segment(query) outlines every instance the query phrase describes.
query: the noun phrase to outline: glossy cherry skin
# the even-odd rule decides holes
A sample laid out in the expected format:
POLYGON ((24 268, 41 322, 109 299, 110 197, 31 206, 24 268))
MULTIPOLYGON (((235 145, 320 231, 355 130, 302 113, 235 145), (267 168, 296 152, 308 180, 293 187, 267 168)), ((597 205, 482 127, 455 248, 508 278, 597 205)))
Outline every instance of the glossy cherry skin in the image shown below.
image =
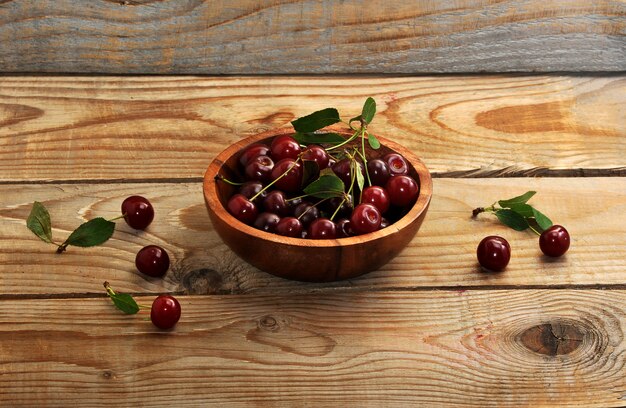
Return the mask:
POLYGON ((334 222, 326 218, 319 218, 310 223, 308 230, 308 239, 334 239, 336 236, 336 226, 334 222))
POLYGON ((259 214, 253 224, 254 227, 260 230, 272 233, 276 231, 276 228, 281 218, 277 215, 269 212, 264 212, 259 214))
POLYGON ((361 203, 368 203, 374 205, 383 215, 389 209, 390 205, 390 201, 389 196, 387 192, 383 187, 377 186, 370 186, 363 189, 361 196, 361 203))
POLYGON ((127 224, 134 229, 143 230, 149 226, 154 217, 154 210, 150 202, 145 198, 141 196, 130 196, 124 200, 121 206, 121 211, 127 224))
POLYGON ((382 229, 388 227, 390 225, 390 221, 387 218, 383 217, 381 219, 380 229, 382 229))
POLYGON ((292 137, 288 135, 281 135, 283 136, 278 136, 273 139, 270 148, 272 158, 277 162, 283 159, 289 158, 294 160, 298 157, 301 152, 301 148, 299 143, 292 137))
POLYGON ((367 162, 367 167, 369 176, 371 181, 373 185, 384 186, 388 180, 390 176, 389 168, 386 162, 381 159, 372 159, 367 162))
POLYGON ((391 177, 386 184, 385 188, 387 191, 391 204, 401 207, 412 205, 417 199, 419 191, 419 188, 415 180, 409 176, 403 175, 396 175, 398 176, 391 177))
POLYGON ((323 210, 331 215, 335 214, 336 211, 337 217, 349 217, 353 209, 353 205, 352 198, 349 194, 345 197, 335 197, 331 198, 323 203, 323 210))
POLYGON ((351 227, 355 234, 359 235, 373 232, 379 229, 382 217, 378 209, 374 206, 370 204, 358 204, 355 208, 351 216, 350 221, 351 227))
MULTIPOLYGON (((244 196, 249 199, 257 195, 264 187, 262 183, 258 181, 248 181, 244 183, 239 187, 238 193, 244 196)), ((268 194, 267 190, 265 190, 252 202, 258 205, 268 194)))
POLYGON ((386 162, 391 176, 402 175, 407 175, 409 170, 408 164, 404 158, 400 154, 396 153, 389 153, 381 159, 386 162))
POLYGON ((242 153, 239 159, 240 165, 245 168, 250 161, 254 158, 258 156, 264 155, 266 156, 270 154, 270 150, 268 146, 264 144, 260 143, 254 143, 247 147, 242 153))
MULTIPOLYGON (((346 192, 350 187, 352 180, 351 160, 346 158, 339 161, 332 166, 333 172, 343 181, 346 192)), ((358 167, 363 175, 363 168, 361 164, 357 162, 358 167)), ((356 190, 356 178, 354 186, 356 190)))
POLYGON ((291 210, 290 205, 286 200, 285 194, 279 190, 274 190, 269 192, 263 200, 263 207, 265 211, 276 214, 283 217, 289 215, 291 210))
POLYGON ((243 195, 239 194, 235 194, 228 200, 227 205, 227 209, 231 215, 233 215, 237 219, 242 222, 249 225, 253 223, 256 219, 258 212, 256 205, 243 195))
POLYGON ((558 257, 564 254, 569 249, 570 243, 570 236, 567 230, 563 226, 557 225, 553 225, 541 234, 539 240, 540 250, 546 255, 552 257, 558 257))
POLYGON ((318 145, 309 145, 303 152, 302 158, 306 160, 311 160, 316 162, 320 170, 322 170, 328 167, 330 157, 324 148, 318 145))
POLYGON ((343 238, 348 237, 356 235, 355 234, 351 227, 351 223, 349 219, 345 218, 341 218, 343 219, 338 220, 336 224, 336 237, 339 238, 343 238))
POLYGON ((307 202, 303 202, 297 206, 294 210, 294 216, 300 220, 303 225, 307 226, 314 220, 320 217, 320 214, 318 208, 307 202))
POLYGON ((249 161, 245 168, 245 174, 247 179, 253 181, 259 181, 263 183, 267 183, 271 180, 271 176, 274 165, 274 163, 270 157, 262 155, 255 157, 249 161))
POLYGON ((138 270, 144 274, 153 277, 161 277, 165 275, 170 265, 170 259, 166 251, 161 247, 154 245, 148 245, 140 250, 136 255, 135 264, 138 270))
POLYGON ((271 174, 272 180, 277 180, 274 187, 285 192, 296 192, 300 190, 303 176, 303 172, 301 164, 290 158, 286 158, 281 160, 275 164, 271 174))
POLYGON ((303 229, 303 225, 297 218, 293 217, 285 217, 280 220, 276 227, 276 233, 283 236, 291 237, 296 238, 300 238, 302 234, 303 229))
POLYGON ((181 307, 177 299, 170 295, 159 295, 153 302, 151 309, 151 322, 157 327, 161 329, 170 329, 179 321, 181 314, 181 307))
POLYGON ((511 249, 509 243, 504 238, 497 236, 486 236, 479 244, 477 248, 477 257, 480 264, 485 269, 496 272, 501 271, 508 265, 511 254, 511 249))

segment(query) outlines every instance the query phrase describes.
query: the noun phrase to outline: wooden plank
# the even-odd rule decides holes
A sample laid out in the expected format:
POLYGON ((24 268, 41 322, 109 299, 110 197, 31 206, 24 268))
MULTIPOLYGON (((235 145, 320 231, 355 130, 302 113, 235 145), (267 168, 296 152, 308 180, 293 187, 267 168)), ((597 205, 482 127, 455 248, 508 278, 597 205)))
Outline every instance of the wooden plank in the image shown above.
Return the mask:
POLYGON ((151 77, 0 77, 0 181, 10 181, 178 178, 201 177, 212 159, 229 144, 246 136, 277 127, 289 126, 292 119, 325 107, 335 106, 348 118, 359 113, 363 102, 369 94, 378 101, 378 112, 371 129, 414 150, 434 173, 475 176, 546 174, 546 170, 600 175, 592 169, 605 169, 607 174, 626 174, 626 119, 623 107, 626 102, 626 75, 598 77, 573 76, 379 77, 231 77, 227 78, 151 77))
MULTIPOLYGON (((108 299, 0 300, 0 404, 4 406, 70 406, 78 401, 85 406, 161 406, 174 402, 176 406, 306 406, 403 407, 410 406, 475 407, 620 407, 626 398, 626 344, 624 340, 626 292, 594 290, 521 290, 508 291, 344 293, 297 296, 252 296, 180 297, 183 315, 172 333, 160 332, 138 316, 126 316, 115 310, 108 299)), ((141 303, 149 304, 152 298, 140 298, 141 303)))
POLYGON ((80 0, 31 1, 5 0, 0 3, 0 72, 148 73, 153 74, 189 73, 200 74, 352 73, 497 72, 525 71, 538 72, 567 71, 620 71, 626 69, 626 50, 624 41, 626 6, 623 1, 600 0, 591 3, 583 0, 553 1, 528 0, 512 2, 473 0, 450 2, 417 1, 407 2, 361 1, 291 1, 115 0, 92 1, 87 8, 80 0))
POLYGON ((355 290, 448 287, 567 287, 615 285, 622 288, 625 283, 626 255, 626 178, 554 178, 544 179, 435 179, 431 206, 422 227, 410 245, 395 259, 380 270, 357 279, 329 284, 306 284, 279 279, 250 267, 228 249, 213 230, 203 202, 200 183, 142 184, 3 185, 0 189, 3 204, 0 210, 0 295, 37 294, 100 293, 105 279, 124 291, 150 293, 168 291, 202 294, 243 293, 302 293, 343 288, 355 290), (110 218, 117 217, 122 200, 133 193, 149 197, 156 209, 156 219, 147 231, 137 233, 121 221, 112 239, 102 247, 88 249, 72 248, 62 255, 54 254, 54 247, 40 241, 24 225, 34 199, 43 202, 51 213, 55 236, 63 239, 84 220, 99 216, 110 218), (515 232, 484 215, 471 219, 472 208, 523 193, 528 190, 539 191, 531 202, 558 223, 565 225, 572 237, 572 248, 563 258, 547 259, 541 255, 536 236, 530 232, 515 232), (483 237, 494 234, 504 236, 512 245, 512 259, 506 271, 500 274, 481 274, 475 255, 476 246, 483 237), (161 245, 171 254, 172 266, 164 280, 143 277, 135 270, 134 258, 139 248, 149 244, 161 245))

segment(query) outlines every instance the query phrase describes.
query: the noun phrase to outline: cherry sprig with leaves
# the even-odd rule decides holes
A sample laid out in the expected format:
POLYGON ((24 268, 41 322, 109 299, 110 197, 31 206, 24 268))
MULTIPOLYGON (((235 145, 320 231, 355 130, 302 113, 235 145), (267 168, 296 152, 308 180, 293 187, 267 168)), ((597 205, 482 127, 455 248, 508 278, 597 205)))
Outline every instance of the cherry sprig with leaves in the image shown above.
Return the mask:
POLYGON ((545 215, 531 205, 526 203, 537 193, 534 191, 529 191, 521 195, 508 199, 498 201, 487 207, 479 207, 473 210, 472 214, 474 218, 481 213, 487 213, 494 214, 502 223, 515 230, 522 231, 529 229, 538 235, 549 228, 553 225, 552 221, 545 215))

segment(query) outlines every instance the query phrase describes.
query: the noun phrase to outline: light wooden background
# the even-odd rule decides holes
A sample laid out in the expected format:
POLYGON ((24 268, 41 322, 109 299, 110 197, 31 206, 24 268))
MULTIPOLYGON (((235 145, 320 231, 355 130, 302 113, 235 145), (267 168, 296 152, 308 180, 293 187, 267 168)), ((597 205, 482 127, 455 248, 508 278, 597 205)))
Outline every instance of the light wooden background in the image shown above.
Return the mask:
POLYGON ((1 0, 0 5, 0 72, 24 72, 152 74, 191 73, 199 74, 353 73, 480 72, 618 71, 626 69, 626 22, 626 3, 622 0, 488 0, 412 1, 356 0, 344 1, 322 0, 215 0, 1 0))

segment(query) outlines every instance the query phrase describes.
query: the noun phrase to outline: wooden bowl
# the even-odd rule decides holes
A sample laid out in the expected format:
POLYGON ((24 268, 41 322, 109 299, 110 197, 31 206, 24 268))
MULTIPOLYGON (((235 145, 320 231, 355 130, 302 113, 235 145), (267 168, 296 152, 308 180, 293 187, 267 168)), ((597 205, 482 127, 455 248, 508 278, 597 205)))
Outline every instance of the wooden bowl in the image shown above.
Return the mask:
POLYGON ((233 217, 225 208, 228 198, 234 194, 235 188, 227 183, 215 180, 215 176, 219 174, 231 180, 243 180, 237 162, 240 151, 251 143, 258 142, 269 142, 275 136, 294 133, 290 129, 280 129, 267 132, 244 139, 230 146, 215 158, 205 174, 203 187, 205 202, 214 227, 222 239, 233 251, 250 264, 271 274, 285 278, 303 281, 324 282, 352 278, 381 267, 398 254, 413 238, 420 226, 426 214, 432 194, 432 180, 429 172, 422 161, 407 149, 382 137, 378 137, 382 145, 380 149, 371 152, 371 157, 380 157, 392 151, 402 154, 409 163, 410 175, 419 183, 420 189, 418 200, 405 216, 388 227, 375 232, 359 236, 337 239, 319 240, 292 238, 262 231, 247 225, 233 217))

